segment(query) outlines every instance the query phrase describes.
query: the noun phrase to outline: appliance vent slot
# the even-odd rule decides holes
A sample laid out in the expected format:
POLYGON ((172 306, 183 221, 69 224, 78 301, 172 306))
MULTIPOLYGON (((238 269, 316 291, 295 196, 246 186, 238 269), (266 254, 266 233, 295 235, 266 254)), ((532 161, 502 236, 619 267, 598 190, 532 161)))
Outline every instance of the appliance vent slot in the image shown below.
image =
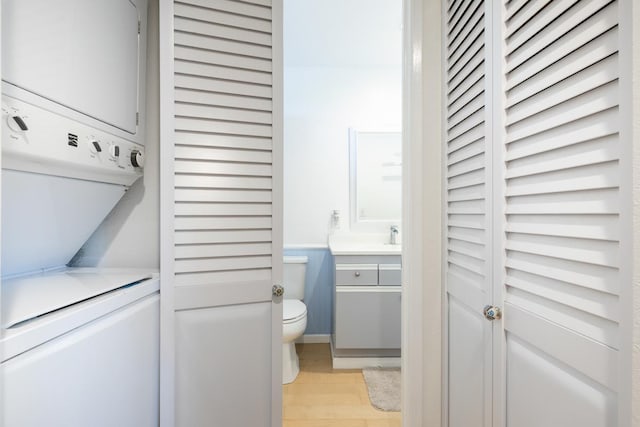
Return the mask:
POLYGON ((68 133, 68 145, 70 146, 77 147, 78 145, 78 136, 74 134, 68 133))

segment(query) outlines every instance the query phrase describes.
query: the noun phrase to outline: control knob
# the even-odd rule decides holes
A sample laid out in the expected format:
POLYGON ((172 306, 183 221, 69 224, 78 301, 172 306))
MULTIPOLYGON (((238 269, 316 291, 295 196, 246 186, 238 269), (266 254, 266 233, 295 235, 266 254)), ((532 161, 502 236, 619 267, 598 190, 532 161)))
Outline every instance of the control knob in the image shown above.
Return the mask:
POLYGON ((115 159, 119 158, 120 154, 120 147, 117 145, 111 145, 109 148, 109 153, 111 157, 115 159))
POLYGON ((144 156, 142 152, 138 150, 132 150, 131 153, 130 160, 131 158, 131 163, 134 167, 143 168, 144 164, 144 156))
POLYGON ((28 128, 22 116, 16 115, 9 115, 7 118, 7 123, 10 129, 15 132, 24 132, 28 130, 28 128))
POLYGON ((89 151, 94 154, 97 154, 102 152, 102 148, 99 141, 95 139, 90 139, 88 142, 89 151))

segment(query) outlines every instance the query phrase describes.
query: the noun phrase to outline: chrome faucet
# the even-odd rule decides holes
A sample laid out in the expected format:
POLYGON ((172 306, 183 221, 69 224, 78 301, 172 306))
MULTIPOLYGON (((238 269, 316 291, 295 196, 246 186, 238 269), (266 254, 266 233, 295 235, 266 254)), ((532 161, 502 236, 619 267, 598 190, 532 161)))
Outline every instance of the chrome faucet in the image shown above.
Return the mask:
POLYGON ((397 239, 399 232, 399 227, 396 225, 391 225, 390 228, 390 244, 395 245, 397 244, 397 239))

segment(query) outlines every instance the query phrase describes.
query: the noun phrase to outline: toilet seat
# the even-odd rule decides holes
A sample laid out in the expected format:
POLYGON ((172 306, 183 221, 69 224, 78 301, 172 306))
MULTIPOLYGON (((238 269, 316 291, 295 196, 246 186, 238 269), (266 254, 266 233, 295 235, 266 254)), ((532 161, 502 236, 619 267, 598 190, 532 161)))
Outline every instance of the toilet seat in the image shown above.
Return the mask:
POLYGON ((300 320, 306 316, 307 312, 306 305, 302 301, 298 300, 288 299, 283 300, 283 323, 286 324, 294 323, 300 320))

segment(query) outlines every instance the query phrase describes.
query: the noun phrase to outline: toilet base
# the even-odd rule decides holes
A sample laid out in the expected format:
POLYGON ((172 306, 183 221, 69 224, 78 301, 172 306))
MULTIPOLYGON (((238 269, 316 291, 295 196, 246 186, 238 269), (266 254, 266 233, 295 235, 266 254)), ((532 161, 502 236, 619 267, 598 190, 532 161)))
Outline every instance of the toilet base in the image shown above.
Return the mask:
POLYGON ((299 359, 296 350, 294 341, 287 343, 283 343, 283 384, 288 384, 293 382, 296 378, 299 372, 299 359))

